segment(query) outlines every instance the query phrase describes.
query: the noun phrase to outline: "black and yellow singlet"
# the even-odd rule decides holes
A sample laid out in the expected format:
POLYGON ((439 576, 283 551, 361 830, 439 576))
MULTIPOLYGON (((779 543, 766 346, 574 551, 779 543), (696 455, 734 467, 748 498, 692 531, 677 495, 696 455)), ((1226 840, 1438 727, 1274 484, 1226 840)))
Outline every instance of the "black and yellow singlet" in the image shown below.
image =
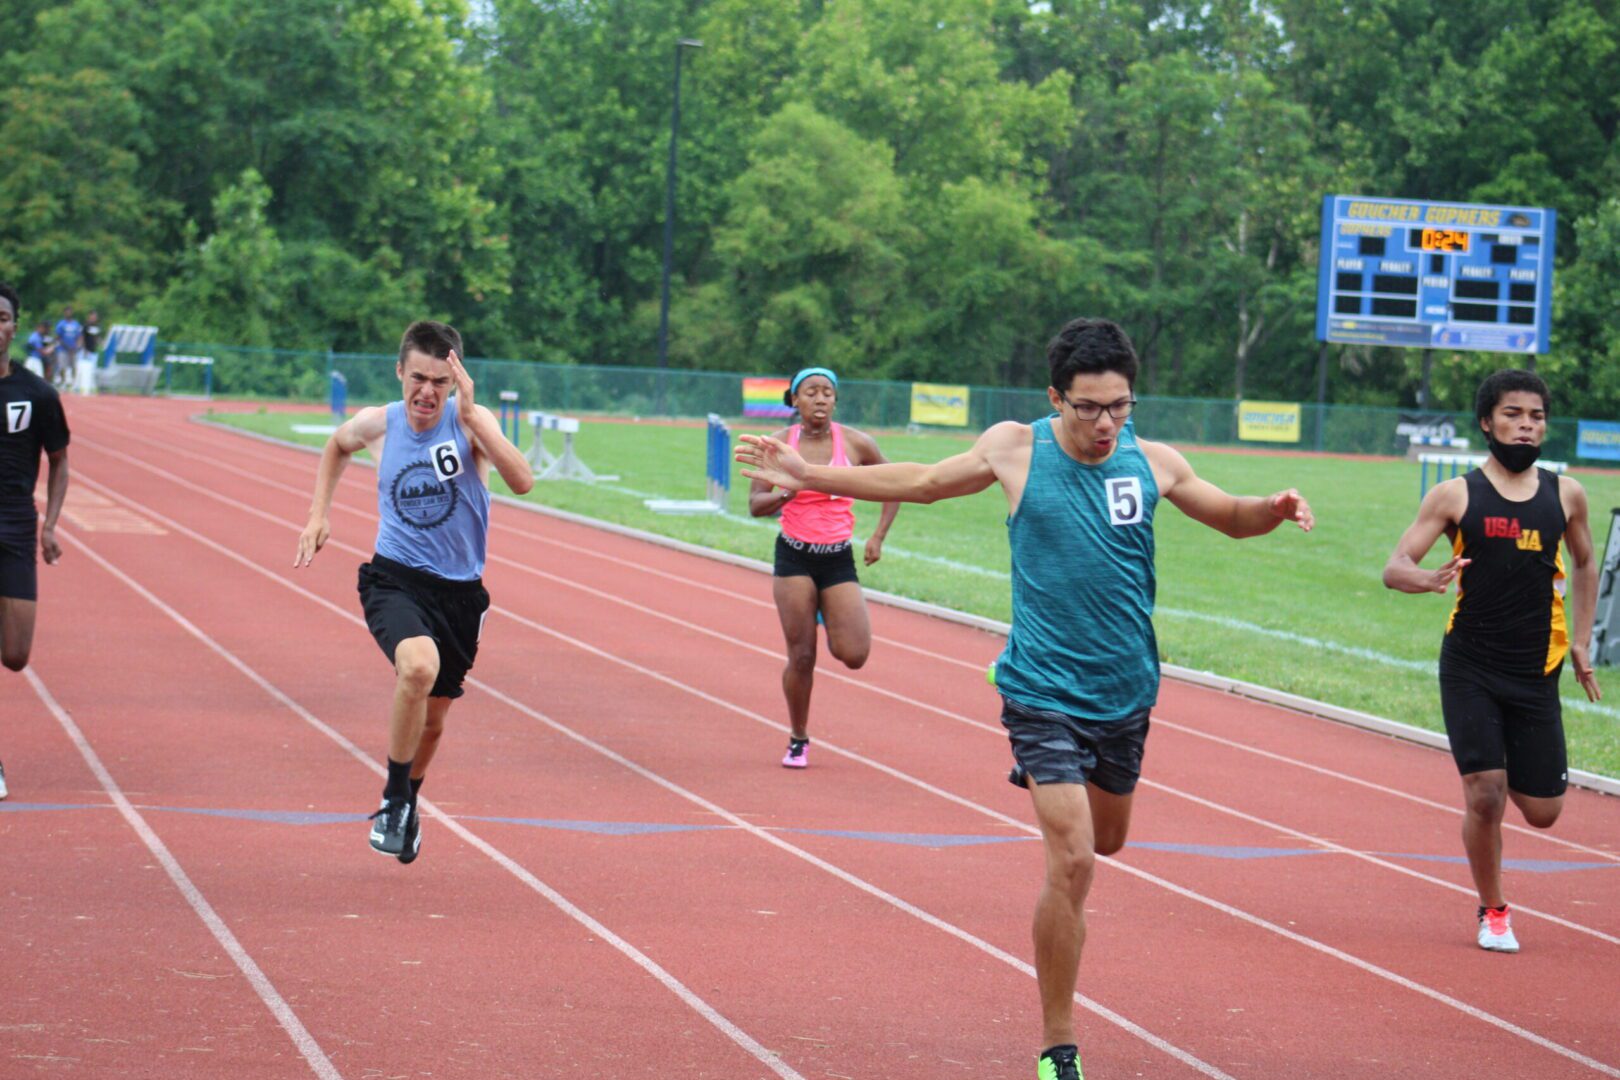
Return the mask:
POLYGON ((1539 677, 1554 672, 1569 650, 1563 594, 1565 571, 1559 549, 1566 526, 1557 475, 1536 467, 1539 483, 1533 498, 1519 503, 1503 498, 1480 468, 1465 474, 1468 505, 1453 538, 1453 553, 1471 560, 1458 577, 1458 596, 1446 628, 1448 645, 1458 648, 1472 659, 1506 675, 1539 677))

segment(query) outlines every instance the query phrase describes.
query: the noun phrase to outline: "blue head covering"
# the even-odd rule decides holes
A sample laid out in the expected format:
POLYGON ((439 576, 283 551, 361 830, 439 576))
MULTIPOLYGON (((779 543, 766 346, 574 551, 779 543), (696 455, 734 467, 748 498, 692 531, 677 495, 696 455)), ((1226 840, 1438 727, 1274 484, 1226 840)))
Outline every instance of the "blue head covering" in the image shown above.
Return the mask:
POLYGON ((809 367, 799 371, 792 380, 789 392, 790 396, 796 394, 800 384, 809 377, 818 375, 826 377, 836 390, 838 383, 837 375, 829 369, 822 367, 809 367))

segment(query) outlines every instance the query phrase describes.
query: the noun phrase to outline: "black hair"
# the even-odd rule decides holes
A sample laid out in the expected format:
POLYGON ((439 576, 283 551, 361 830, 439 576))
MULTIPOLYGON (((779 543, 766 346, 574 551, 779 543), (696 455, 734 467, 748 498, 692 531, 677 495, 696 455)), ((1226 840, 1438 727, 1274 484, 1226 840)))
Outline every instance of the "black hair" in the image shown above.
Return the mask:
POLYGON ((1082 317, 1069 321, 1047 347, 1051 386, 1061 393, 1066 393, 1075 375, 1113 371, 1122 374, 1133 389, 1138 367, 1138 360, 1131 342, 1121 327, 1110 320, 1082 317))
POLYGON ((16 323, 20 318, 21 312, 20 297, 14 287, 7 283, 0 283, 0 297, 9 300, 12 308, 13 319, 16 323))
POLYGON ((1476 415, 1481 422, 1488 422, 1501 398, 1509 393, 1521 391, 1537 394, 1541 397, 1544 411, 1550 406, 1550 395, 1546 383, 1533 372, 1521 369, 1505 369, 1493 373, 1482 382, 1476 394, 1476 415))
POLYGON ((428 320, 421 320, 411 324, 403 334, 399 350, 399 361, 401 365, 410 351, 421 352, 439 359, 447 359, 451 350, 455 351, 458 357, 465 359, 461 336, 454 328, 445 323, 428 320))

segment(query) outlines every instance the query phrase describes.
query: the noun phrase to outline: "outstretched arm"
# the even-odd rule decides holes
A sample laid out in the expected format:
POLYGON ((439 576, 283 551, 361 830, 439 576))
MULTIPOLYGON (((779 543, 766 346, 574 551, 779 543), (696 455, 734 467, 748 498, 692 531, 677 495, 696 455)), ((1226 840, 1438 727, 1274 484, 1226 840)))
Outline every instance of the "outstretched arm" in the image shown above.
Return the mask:
POLYGON ((742 434, 735 454, 745 476, 794 491, 809 489, 851 498, 886 503, 926 503, 980 492, 998 480, 995 463, 1019 437, 1017 429, 1029 430, 1016 422, 1004 422, 985 431, 968 451, 932 464, 901 462, 850 468, 809 465, 783 441, 767 436, 742 434))
POLYGON ((1599 576, 1590 528, 1587 499, 1583 487, 1572 478, 1560 478, 1561 491, 1565 494, 1566 520, 1565 541, 1571 555, 1571 594, 1572 624, 1570 652, 1575 677, 1591 702, 1600 700, 1601 694, 1590 657, 1589 646, 1595 615, 1595 606, 1599 576))
POLYGON ((1399 540, 1384 569, 1382 579, 1386 587, 1409 593, 1431 592, 1443 594, 1471 561, 1456 555, 1434 570, 1424 570, 1419 564, 1444 531, 1457 525, 1466 509, 1466 489, 1461 478, 1443 482, 1430 489, 1423 499, 1416 518, 1399 540))
POLYGON ((380 407, 367 407, 339 427, 327 441, 323 449, 307 523, 299 538, 294 564, 295 568, 308 565, 330 536, 330 507, 339 478, 353 455, 386 432, 386 410, 380 407))
POLYGON ((1192 519, 1234 538, 1248 538, 1268 534, 1284 521, 1292 521, 1308 533, 1314 526, 1314 516, 1305 498, 1294 488, 1266 496, 1234 496, 1198 476, 1181 453, 1166 444, 1143 441, 1141 445, 1155 468, 1156 476, 1161 478, 1161 491, 1164 497, 1192 519))

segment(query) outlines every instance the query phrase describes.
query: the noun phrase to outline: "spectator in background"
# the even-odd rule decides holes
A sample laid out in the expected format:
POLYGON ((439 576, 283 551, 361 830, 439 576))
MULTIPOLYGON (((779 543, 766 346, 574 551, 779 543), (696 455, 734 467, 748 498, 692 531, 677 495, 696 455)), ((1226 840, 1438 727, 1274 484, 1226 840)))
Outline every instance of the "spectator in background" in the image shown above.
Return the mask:
POLYGON ((98 313, 94 310, 89 310, 86 315, 83 328, 82 352, 92 358, 98 357, 102 346, 102 329, 100 325, 98 313))
POLYGON ((49 382, 53 381, 55 341, 50 335, 48 321, 40 320, 27 340, 27 359, 24 365, 49 382))
POLYGON ((55 325, 55 333, 57 341, 57 360, 59 377, 70 385, 75 377, 84 328, 73 316, 73 309, 70 305, 64 308, 62 319, 55 325))

